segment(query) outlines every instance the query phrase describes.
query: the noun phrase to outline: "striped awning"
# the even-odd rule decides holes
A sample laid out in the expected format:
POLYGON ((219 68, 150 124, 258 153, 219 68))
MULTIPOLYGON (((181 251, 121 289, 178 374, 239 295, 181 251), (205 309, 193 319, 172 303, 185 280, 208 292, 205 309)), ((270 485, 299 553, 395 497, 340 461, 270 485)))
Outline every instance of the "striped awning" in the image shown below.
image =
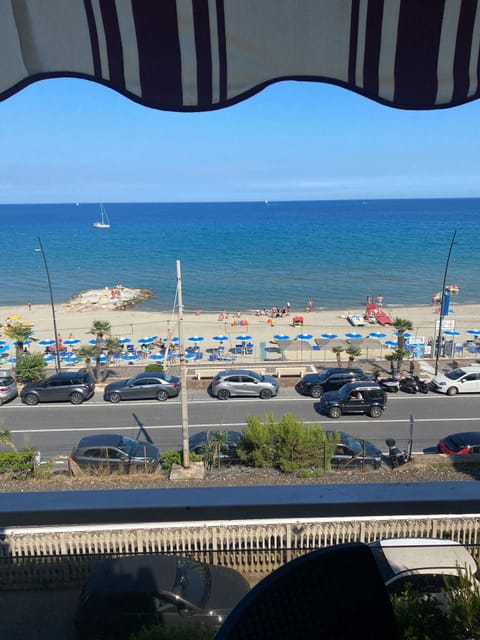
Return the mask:
POLYGON ((245 99, 272 83, 282 80, 320 81, 342 86, 386 105, 409 109, 430 109, 458 105, 479 97, 480 11, 476 0, 1 0, 0 5, 0 99, 4 99, 34 81, 54 77, 77 77, 99 82, 149 107, 181 111, 199 111, 224 107, 245 99))

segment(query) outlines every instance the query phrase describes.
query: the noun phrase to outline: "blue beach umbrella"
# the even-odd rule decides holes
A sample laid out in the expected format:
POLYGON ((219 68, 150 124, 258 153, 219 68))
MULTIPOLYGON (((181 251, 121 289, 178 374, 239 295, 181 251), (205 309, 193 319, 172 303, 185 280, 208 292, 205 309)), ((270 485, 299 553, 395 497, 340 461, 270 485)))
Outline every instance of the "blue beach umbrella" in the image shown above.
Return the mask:
POLYGON ((41 346, 50 346, 55 344, 57 342, 53 339, 45 339, 47 340, 42 340, 37 343, 41 346))
POLYGON ((337 334, 331 333, 322 333, 320 337, 328 340, 333 339, 338 337, 337 334))
MULTIPOLYGON (((411 337, 412 334, 408 332, 404 332, 402 336, 406 338, 411 337)), ((398 336, 400 332, 396 331, 394 333, 395 336, 398 336)))
POLYGON ((16 357, 13 357, 9 359, 6 361, 10 364, 15 364, 16 362, 16 357))
POLYGON ((77 356, 73 355, 72 356, 66 357, 64 359, 64 363, 67 364, 74 364, 79 361, 79 358, 77 356))
POLYGON ((190 336, 192 337, 188 337, 188 341, 196 343, 204 341, 204 337, 200 336, 190 336))
MULTIPOLYGON (((92 339, 88 341, 89 344, 94 346, 94 345, 98 344, 97 343, 95 339, 92 339)), ((104 339, 103 339, 101 340, 101 344, 103 344, 107 341, 104 339)))
POLYGON ((466 333, 476 336, 480 335, 480 330, 467 330, 466 333))
POLYGON ((446 335, 453 336, 457 336, 461 335, 459 331, 451 330, 447 330, 442 332, 446 335))
POLYGON ((68 339, 63 341, 63 344, 69 346, 76 345, 74 344, 78 344, 82 341, 79 339, 68 339))
POLYGON ((130 343, 132 339, 124 337, 126 338, 123 338, 119 339, 120 344, 124 345, 130 343))
POLYGON ((362 339, 363 336, 361 334, 357 333, 347 333, 345 334, 346 338, 355 340, 358 339, 362 339))
MULTIPOLYGON (((33 342, 30 340, 25 340, 23 343, 24 346, 27 346, 31 344, 33 342)), ((16 340, 12 342, 12 345, 17 345, 18 343, 18 341, 16 340)))
POLYGON ((398 342, 390 340, 386 341, 384 343, 385 346, 393 348, 397 348, 398 346, 398 342))
POLYGON ((164 354, 160 354, 156 353, 154 354, 149 355, 148 359, 154 361, 158 361, 166 359, 164 354))
POLYGON ((137 340, 138 343, 147 345, 152 343, 154 342, 154 338, 152 337, 145 337, 137 340))
POLYGON ((275 334, 273 337, 275 340, 280 341, 286 340, 290 340, 290 336, 289 336, 285 334, 275 334))
POLYGON ((127 361, 134 361, 139 359, 140 357, 139 355, 131 353, 129 353, 121 356, 121 359, 127 361))
POLYGON ((173 336, 175 337, 168 338, 170 339, 165 338, 162 340, 166 343, 168 339, 169 344, 170 343, 175 343, 175 344, 179 342, 179 337, 173 336))
POLYGON ((228 336, 222 335, 217 335, 212 337, 212 340, 220 342, 226 341, 228 340, 228 336))
POLYGON ((303 341, 307 341, 312 339, 314 335, 310 334, 298 334, 296 337, 297 340, 303 341))
POLYGON ((0 347, 8 344, 6 340, 0 340, 0 347))
POLYGON ((43 358, 45 362, 49 362, 54 360, 56 358, 52 355, 44 355, 43 358))
POLYGON ((244 335, 237 335, 235 339, 239 341, 247 341, 252 339, 252 336, 246 334, 244 335))
POLYGON ((186 360, 190 360, 195 358, 196 357, 194 353, 187 352, 189 353, 185 353, 184 357, 186 360))
POLYGON ((372 332, 368 334, 369 337, 377 339, 381 339, 386 337, 386 334, 381 332, 372 332))
POLYGON ((3 353, 7 352, 8 351, 10 347, 8 345, 7 343, 7 345, 0 347, 0 354, 3 353))

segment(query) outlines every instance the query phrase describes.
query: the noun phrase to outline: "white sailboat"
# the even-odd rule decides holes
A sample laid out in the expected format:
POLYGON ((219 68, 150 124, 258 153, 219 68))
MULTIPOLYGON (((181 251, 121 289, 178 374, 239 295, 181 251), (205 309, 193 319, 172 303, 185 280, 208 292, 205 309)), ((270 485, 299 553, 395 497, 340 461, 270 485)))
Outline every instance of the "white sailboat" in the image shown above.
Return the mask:
POLYGON ((103 205, 102 203, 100 206, 101 215, 101 219, 100 221, 96 221, 92 224, 95 228, 106 229, 110 228, 110 222, 107 214, 103 205))

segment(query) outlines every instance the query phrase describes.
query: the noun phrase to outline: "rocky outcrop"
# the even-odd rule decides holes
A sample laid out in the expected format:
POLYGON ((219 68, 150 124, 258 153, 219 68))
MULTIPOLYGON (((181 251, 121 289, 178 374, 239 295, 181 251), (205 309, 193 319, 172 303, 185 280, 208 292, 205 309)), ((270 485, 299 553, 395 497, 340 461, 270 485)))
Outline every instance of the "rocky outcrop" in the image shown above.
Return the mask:
POLYGON ((154 293, 150 289, 136 288, 129 288, 122 285, 116 285, 112 287, 105 287, 101 289, 93 289, 82 292, 75 296, 66 303, 66 307, 70 310, 77 311, 90 311, 98 309, 115 310, 124 310, 131 307, 144 300, 153 297, 154 293))

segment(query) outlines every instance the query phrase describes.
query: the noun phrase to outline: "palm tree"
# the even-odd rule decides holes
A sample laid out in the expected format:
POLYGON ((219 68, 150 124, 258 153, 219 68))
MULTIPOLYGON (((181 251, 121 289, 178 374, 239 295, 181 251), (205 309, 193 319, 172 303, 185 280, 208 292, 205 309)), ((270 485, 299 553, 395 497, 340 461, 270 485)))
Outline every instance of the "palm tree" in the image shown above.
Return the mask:
POLYGON ((341 353, 345 350, 343 346, 338 345, 333 347, 332 346, 332 350, 336 355, 337 363, 338 367, 341 367, 341 353))
POLYGON ((26 324, 19 322, 12 325, 4 327, 4 332, 6 336, 15 341, 16 357, 17 364, 20 361, 24 350, 24 343, 28 340, 35 340, 33 337, 35 332, 30 324, 26 324))
POLYGON ((120 352, 122 348, 122 345, 119 338, 109 335, 106 339, 103 345, 103 350, 107 351, 107 361, 102 380, 103 381, 107 378, 108 367, 112 360, 114 354, 120 352))
POLYGON ((90 334, 95 335, 96 339, 95 350, 96 363, 95 374, 97 381, 99 377, 100 367, 100 358, 102 350, 103 345, 102 344, 104 336, 111 334, 111 326, 108 321, 94 320, 89 331, 90 334))
POLYGON ((360 356, 361 354, 361 348, 357 345, 350 345, 345 351, 349 356, 348 366, 351 368, 353 364, 355 358, 360 356))
POLYGON ((393 349, 391 353, 386 355, 385 359, 390 362, 391 366, 392 376, 395 371, 395 362, 396 364, 396 370, 400 371, 401 364, 403 360, 408 359, 412 357, 412 353, 408 350, 403 348, 398 347, 395 349, 393 349))
POLYGON ((7 447, 13 450, 13 451, 17 451, 16 447, 14 443, 12 434, 10 430, 6 428, 2 429, 0 429, 0 446, 5 447, 7 447))
POLYGON ((85 362, 86 368, 88 373, 92 374, 91 362, 92 358, 96 357, 97 350, 95 345, 85 344, 80 346, 78 350, 78 354, 80 358, 85 358, 85 362))
POLYGON ((399 349, 403 349, 405 344, 405 332, 413 330, 413 324, 410 320, 397 317, 393 321, 392 326, 397 330, 398 336, 397 340, 399 349))

